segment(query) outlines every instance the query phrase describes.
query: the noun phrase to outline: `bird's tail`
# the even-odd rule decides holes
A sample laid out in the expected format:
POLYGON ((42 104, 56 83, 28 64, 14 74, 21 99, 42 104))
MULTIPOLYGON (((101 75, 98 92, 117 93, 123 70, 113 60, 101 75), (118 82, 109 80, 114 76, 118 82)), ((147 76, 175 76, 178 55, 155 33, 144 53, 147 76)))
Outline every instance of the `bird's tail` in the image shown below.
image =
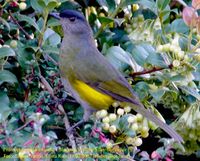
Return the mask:
POLYGON ((162 121, 151 111, 145 108, 142 104, 140 105, 135 105, 131 103, 124 103, 127 104, 129 106, 135 111, 141 114, 149 120, 153 122, 157 125, 167 133, 173 138, 174 138, 174 140, 179 142, 183 142, 183 140, 181 136, 171 127, 162 121))

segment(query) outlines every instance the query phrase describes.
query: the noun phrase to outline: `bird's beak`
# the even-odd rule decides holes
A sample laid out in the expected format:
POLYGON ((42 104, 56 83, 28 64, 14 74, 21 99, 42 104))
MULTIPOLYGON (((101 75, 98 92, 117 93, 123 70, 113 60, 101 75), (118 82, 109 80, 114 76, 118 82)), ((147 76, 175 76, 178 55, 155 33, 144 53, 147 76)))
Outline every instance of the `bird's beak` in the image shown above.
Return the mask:
POLYGON ((55 13, 50 13, 49 15, 59 20, 60 20, 60 18, 59 13, 53 12, 55 13))

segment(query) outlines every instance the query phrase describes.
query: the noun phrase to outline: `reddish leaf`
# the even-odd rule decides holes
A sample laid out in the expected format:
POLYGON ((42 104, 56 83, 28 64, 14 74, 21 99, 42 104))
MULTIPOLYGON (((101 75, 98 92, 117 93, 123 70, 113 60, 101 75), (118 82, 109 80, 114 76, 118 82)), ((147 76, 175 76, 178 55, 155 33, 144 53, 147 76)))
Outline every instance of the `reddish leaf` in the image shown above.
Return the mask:
POLYGON ((200 9, 200 0, 193 0, 192 3, 193 8, 197 9, 195 10, 200 9))
POLYGON ((183 10, 183 19, 186 24, 191 27, 197 26, 196 25, 196 23, 198 16, 194 8, 190 7, 185 7, 183 10))

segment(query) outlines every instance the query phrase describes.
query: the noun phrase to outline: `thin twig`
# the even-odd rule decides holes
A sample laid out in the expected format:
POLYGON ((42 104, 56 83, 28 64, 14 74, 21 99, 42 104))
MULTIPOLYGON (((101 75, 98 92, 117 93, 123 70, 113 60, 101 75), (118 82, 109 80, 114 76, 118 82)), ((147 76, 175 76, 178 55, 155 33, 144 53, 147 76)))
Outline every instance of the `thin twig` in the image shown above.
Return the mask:
POLYGON ((9 9, 9 14, 14 23, 15 23, 24 34, 26 38, 30 40, 31 39, 32 39, 30 36, 23 28, 13 16, 10 10, 9 9))
POLYGON ((64 118, 63 118, 66 130, 66 134, 69 139, 70 142, 74 153, 75 151, 76 153, 77 149, 75 139, 73 133, 68 133, 68 129, 71 127, 66 113, 64 110, 63 106, 61 105, 59 105, 59 110, 64 114, 64 118))
POLYGON ((145 70, 139 72, 135 72, 131 74, 129 74, 133 77, 140 75, 142 75, 152 73, 158 71, 160 71, 166 69, 171 69, 173 67, 171 63, 167 68, 163 67, 153 67, 152 69, 148 70, 145 69, 145 70))
POLYGON ((45 59, 46 59, 50 61, 56 66, 58 66, 58 64, 52 57, 47 54, 44 55, 45 59))
POLYGON ((56 96, 54 94, 53 88, 52 88, 45 78, 41 75, 39 76, 41 81, 41 82, 45 87, 52 97, 56 98, 56 96))
POLYGON ((29 121, 25 123, 25 124, 13 131, 15 133, 18 131, 22 130, 24 128, 30 123, 34 120, 29 120, 29 121))

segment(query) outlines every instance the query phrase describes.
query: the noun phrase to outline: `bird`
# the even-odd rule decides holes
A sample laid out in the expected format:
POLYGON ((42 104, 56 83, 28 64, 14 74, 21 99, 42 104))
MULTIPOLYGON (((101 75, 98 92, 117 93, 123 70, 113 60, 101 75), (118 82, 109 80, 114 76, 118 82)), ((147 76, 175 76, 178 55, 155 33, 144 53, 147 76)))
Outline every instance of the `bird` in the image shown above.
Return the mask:
POLYGON ((95 40, 93 36, 93 32, 90 26, 85 17, 81 12, 74 10, 66 9, 60 12, 53 12, 49 15, 59 20, 64 33, 60 49, 59 60, 59 68, 62 82, 64 87, 83 108, 84 112, 83 119, 76 123, 73 128, 81 124, 86 121, 88 121, 93 112, 97 110, 108 109, 115 101, 120 102, 125 105, 129 106, 136 112, 141 114, 149 120, 156 124, 173 138, 176 142, 183 142, 182 137, 171 127, 162 121, 150 110, 145 108, 139 99, 137 95, 133 90, 131 86, 121 72, 116 69, 103 55, 96 47, 95 40))

